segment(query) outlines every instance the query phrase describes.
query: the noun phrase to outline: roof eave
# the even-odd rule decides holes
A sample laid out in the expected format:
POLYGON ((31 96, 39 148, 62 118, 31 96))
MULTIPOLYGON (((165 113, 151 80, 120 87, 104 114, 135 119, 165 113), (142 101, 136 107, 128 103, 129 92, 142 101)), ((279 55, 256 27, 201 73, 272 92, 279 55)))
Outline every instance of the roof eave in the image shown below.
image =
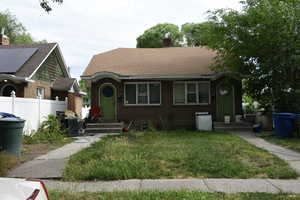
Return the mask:
POLYGON ((10 74, 0 74, 0 80, 9 80, 14 81, 20 83, 33 82, 35 81, 27 77, 21 77, 10 74))
POLYGON ((212 74, 203 75, 199 74, 195 74, 175 75, 122 75, 111 72, 98 72, 91 76, 82 76, 80 77, 84 80, 98 81, 97 80, 105 78, 111 78, 119 82, 122 80, 131 80, 135 79, 135 80, 140 79, 147 80, 147 79, 156 80, 154 79, 161 80, 165 80, 192 79, 196 79, 200 78, 207 79, 211 79, 216 75, 212 74))

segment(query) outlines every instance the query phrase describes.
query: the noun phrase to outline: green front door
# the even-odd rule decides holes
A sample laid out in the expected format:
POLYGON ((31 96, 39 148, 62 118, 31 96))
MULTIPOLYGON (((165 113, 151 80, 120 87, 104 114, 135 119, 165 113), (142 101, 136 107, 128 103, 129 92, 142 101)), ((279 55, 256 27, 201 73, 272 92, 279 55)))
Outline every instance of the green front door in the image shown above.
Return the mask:
POLYGON ((116 93, 115 88, 111 85, 105 85, 101 87, 100 92, 100 105, 102 113, 104 120, 115 120, 116 118, 116 93))
POLYGON ((226 115, 230 115, 231 118, 230 119, 231 123, 234 119, 234 90, 232 85, 228 83, 222 83, 218 85, 216 89, 216 109, 217 107, 216 113, 217 121, 222 122, 224 121, 224 116, 226 115))

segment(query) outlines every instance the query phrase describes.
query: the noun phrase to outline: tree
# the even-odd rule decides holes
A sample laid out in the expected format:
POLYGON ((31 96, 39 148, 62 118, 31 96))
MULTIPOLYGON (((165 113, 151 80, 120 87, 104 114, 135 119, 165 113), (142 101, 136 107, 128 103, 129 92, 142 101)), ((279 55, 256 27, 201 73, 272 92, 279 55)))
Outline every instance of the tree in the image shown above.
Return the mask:
POLYGON ((173 24, 165 23, 163 24, 157 24, 156 26, 152 27, 144 32, 142 35, 137 38, 137 48, 160 48, 164 46, 163 43, 163 39, 167 33, 169 33, 173 43, 173 46, 178 47, 176 46, 181 46, 183 41, 183 35, 180 31, 178 26, 177 26, 173 24))
POLYGON ((91 94, 90 89, 91 88, 87 87, 87 81, 85 80, 80 80, 79 82, 81 90, 86 93, 88 94, 84 96, 83 97, 83 101, 85 105, 90 105, 90 100, 91 94))
POLYGON ((29 33, 26 32, 26 28, 17 20, 17 18, 8 11, 4 11, 6 12, 0 12, 0 29, 3 28, 5 29, 5 33, 10 39, 10 43, 13 44, 30 44, 34 43, 34 41, 32 37, 29 33))
POLYGON ((247 94, 265 106, 272 106, 274 111, 299 111, 299 93, 300 53, 300 36, 299 32, 300 24, 300 0, 246 0, 241 2, 244 5, 242 11, 223 9, 210 12, 210 21, 213 25, 208 43, 210 47, 218 52, 216 69, 223 70, 228 70, 241 73, 245 78, 245 90, 247 94))
POLYGON ((186 39, 187 46, 204 46, 208 44, 208 41, 210 37, 211 27, 212 29, 213 24, 209 22, 204 22, 202 23, 189 23, 183 24, 181 30, 183 34, 186 39))
MULTIPOLYGON (((50 5, 48 0, 40 0, 40 5, 46 12, 50 12, 52 9, 52 7, 50 5)), ((63 3, 63 0, 52 0, 53 3, 58 3, 59 4, 63 3)))

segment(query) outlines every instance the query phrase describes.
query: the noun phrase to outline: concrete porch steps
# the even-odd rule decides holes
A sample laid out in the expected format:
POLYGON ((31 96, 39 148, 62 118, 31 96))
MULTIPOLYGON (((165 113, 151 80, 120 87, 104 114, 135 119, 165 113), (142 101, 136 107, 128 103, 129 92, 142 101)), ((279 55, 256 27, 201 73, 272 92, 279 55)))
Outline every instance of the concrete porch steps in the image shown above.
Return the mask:
POLYGON ((214 122, 213 125, 215 131, 252 131, 252 124, 248 122, 231 122, 230 124, 226 124, 223 122, 214 122))
POLYGON ((109 123, 105 122, 101 123, 101 122, 99 123, 87 123, 86 126, 85 133, 88 134, 106 133, 121 133, 124 125, 123 122, 113 122, 109 123))

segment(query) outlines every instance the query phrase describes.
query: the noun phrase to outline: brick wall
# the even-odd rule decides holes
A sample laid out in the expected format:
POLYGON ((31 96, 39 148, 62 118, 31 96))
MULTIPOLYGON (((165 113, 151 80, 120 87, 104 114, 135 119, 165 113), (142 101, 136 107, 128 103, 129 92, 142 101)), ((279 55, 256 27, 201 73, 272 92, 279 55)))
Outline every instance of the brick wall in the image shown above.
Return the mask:
POLYGON ((37 98, 37 89, 38 87, 42 87, 45 88, 45 99, 51 99, 51 87, 50 83, 42 81, 36 81, 32 83, 28 83, 26 87, 24 89, 24 98, 37 98))

